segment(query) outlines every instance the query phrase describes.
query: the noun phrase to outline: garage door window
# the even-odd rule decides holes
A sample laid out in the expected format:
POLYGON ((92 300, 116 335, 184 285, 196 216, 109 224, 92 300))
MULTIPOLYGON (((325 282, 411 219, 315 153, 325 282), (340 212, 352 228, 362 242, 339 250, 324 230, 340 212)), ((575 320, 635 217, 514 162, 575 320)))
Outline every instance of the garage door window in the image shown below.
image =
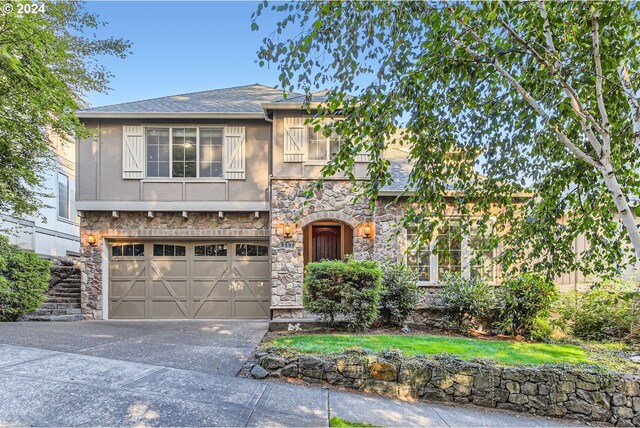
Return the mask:
POLYGON ((236 247, 236 256, 268 256, 268 247, 263 245, 249 244, 238 244, 236 247))
POLYGON ((208 244, 206 245, 198 245, 194 247, 195 256, 214 256, 227 257, 227 244, 208 244))
POLYGON ((117 256, 124 256, 131 257, 129 256, 138 257, 144 257, 144 244, 126 244, 122 245, 118 245, 112 246, 112 256, 116 257, 117 256))
POLYGON ((153 249, 153 255, 156 256, 178 256, 176 257, 186 256, 186 248, 185 246, 169 244, 154 244, 153 249))

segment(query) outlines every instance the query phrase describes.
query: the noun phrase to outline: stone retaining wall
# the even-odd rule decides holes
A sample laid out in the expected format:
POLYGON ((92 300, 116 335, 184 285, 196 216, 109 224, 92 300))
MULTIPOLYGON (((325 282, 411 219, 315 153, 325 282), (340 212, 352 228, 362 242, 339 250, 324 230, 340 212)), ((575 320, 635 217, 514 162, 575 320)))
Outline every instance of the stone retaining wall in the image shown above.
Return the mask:
POLYGON ((293 354, 289 351, 273 349, 259 355, 258 364, 250 371, 254 377, 280 377, 299 378, 312 383, 326 382, 331 385, 355 389, 409 400, 446 401, 461 403, 471 403, 479 406, 503 409, 540 415, 609 423, 619 426, 640 426, 640 377, 612 372, 603 373, 589 367, 556 365, 516 367, 502 367, 489 362, 467 362, 451 357, 405 357, 395 351, 374 354, 358 350, 351 350, 339 355, 327 356, 293 354))
POLYGON ((71 258, 70 260, 56 260, 51 268, 51 278, 44 302, 38 310, 24 317, 25 320, 40 321, 70 321, 82 319, 81 311, 80 292, 80 270, 71 258))

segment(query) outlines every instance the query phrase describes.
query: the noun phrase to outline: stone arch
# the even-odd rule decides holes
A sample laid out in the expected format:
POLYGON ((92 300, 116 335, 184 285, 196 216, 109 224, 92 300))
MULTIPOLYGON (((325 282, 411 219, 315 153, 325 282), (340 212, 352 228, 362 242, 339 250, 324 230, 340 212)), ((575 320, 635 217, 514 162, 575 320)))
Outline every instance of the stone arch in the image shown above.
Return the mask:
POLYGON ((360 222, 354 218, 343 213, 338 211, 324 211, 313 213, 303 219, 299 222, 299 226, 303 228, 312 223, 317 221, 324 220, 331 220, 340 221, 348 225, 355 230, 360 222))

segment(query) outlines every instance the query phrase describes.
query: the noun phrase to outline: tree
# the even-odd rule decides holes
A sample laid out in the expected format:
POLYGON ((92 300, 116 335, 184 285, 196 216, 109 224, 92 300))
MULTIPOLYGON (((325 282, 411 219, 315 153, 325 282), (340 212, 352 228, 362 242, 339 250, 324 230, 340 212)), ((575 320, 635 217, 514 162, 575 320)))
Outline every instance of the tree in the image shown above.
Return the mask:
POLYGON ((129 41, 112 38, 104 39, 84 35, 103 25, 95 14, 86 12, 79 1, 44 2, 34 13, 19 13, 19 5, 28 2, 8 2, 0 15, 0 210, 18 216, 35 214, 43 204, 41 200, 43 180, 55 160, 51 146, 54 136, 70 139, 89 136, 88 132, 74 114, 82 105, 81 96, 90 91, 106 92, 111 74, 96 61, 100 55, 114 55, 124 58, 130 47, 129 41))
MULTIPOLYGON (((500 248, 498 260, 505 269, 534 269, 550 276, 578 269, 586 273, 613 274, 640 255, 640 234, 630 202, 640 198, 640 111, 636 90, 640 55, 638 3, 536 1, 498 2, 306 2, 274 5, 270 10, 283 16, 274 32, 264 39, 258 55, 261 64, 275 63, 280 71, 280 83, 285 91, 301 89, 308 94, 325 86, 328 100, 319 107, 317 118, 340 114, 345 118, 329 127, 343 138, 341 152, 323 169, 323 177, 342 170, 353 180, 353 154, 365 148, 372 156, 367 170, 371 180, 359 183, 363 197, 374 201, 380 188, 392 180, 383 153, 390 143, 408 145, 415 166, 409 178, 408 208, 402 224, 413 227, 422 243, 431 241, 437 229, 450 222, 445 213, 458 212, 459 234, 468 234, 475 227, 483 249, 500 248), (584 234, 591 247, 581 255, 574 254, 574 239, 584 234)), ((254 15, 254 23, 269 7, 263 2, 254 15)))

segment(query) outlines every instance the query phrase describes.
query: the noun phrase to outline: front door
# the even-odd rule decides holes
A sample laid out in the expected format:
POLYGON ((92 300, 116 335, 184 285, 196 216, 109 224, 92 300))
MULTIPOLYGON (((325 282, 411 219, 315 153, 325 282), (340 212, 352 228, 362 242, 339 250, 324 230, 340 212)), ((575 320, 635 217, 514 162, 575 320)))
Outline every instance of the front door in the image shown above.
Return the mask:
POLYGON ((314 226, 312 229, 312 262, 318 262, 322 260, 337 260, 341 259, 341 245, 340 240, 341 230, 340 226, 314 226))

